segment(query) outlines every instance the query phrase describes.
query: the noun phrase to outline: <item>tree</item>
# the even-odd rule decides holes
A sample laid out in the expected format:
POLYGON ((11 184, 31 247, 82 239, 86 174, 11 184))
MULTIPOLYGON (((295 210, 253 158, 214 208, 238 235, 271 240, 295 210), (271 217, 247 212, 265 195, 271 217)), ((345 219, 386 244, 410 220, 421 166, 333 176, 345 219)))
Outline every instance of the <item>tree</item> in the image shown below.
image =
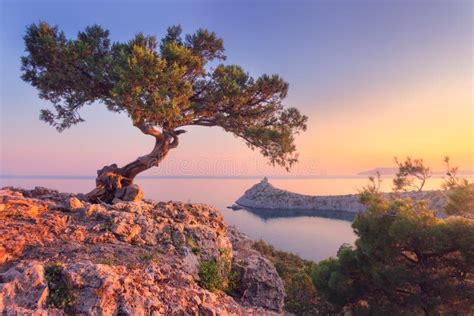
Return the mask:
POLYGON ((288 84, 277 75, 263 75, 254 79, 238 65, 214 64, 225 59, 223 41, 212 32, 202 29, 183 37, 180 26, 169 27, 166 35, 159 43, 154 36, 146 36, 140 33, 127 43, 111 43, 108 31, 97 25, 91 26, 78 33, 77 39, 67 39, 64 33, 54 26, 42 22, 28 26, 24 39, 27 53, 22 59, 22 79, 38 89, 40 97, 51 102, 55 110, 42 110, 40 118, 61 131, 83 121, 78 111, 86 104, 102 103, 112 112, 124 112, 130 117, 132 124, 145 134, 155 138, 155 145, 151 152, 122 167, 113 164, 98 171, 97 188, 91 194, 91 198, 111 201, 118 191, 131 185, 138 174, 154 166, 158 166, 171 149, 179 145, 179 135, 185 132, 181 127, 194 125, 210 127, 217 126, 244 140, 252 150, 257 149, 274 165, 280 165, 288 170, 298 160, 293 136, 306 128, 307 117, 303 115, 295 108, 285 108, 282 102, 288 91, 288 84))
POLYGON ((388 200, 371 185, 362 192, 361 201, 366 207, 366 211, 358 215, 352 225, 358 237, 354 247, 345 245, 339 250, 337 257, 324 260, 313 267, 312 276, 314 284, 319 294, 337 311, 351 311, 356 314, 370 315, 379 314, 398 315, 472 314, 474 310, 472 299, 474 295, 474 220, 466 218, 453 216, 446 219, 437 218, 434 212, 427 209, 425 203, 415 203, 408 199, 393 198, 388 200))
POLYGON ((432 173, 431 168, 425 166, 422 159, 412 159, 411 157, 407 157, 405 161, 401 162, 395 157, 394 159, 399 169, 393 182, 395 191, 407 191, 411 188, 421 192, 427 179, 431 177, 432 173))
POLYGON ((469 216, 473 218, 474 212, 474 184, 469 184, 466 180, 457 186, 447 192, 448 201, 444 208, 445 213, 449 215, 469 216))
POLYGON ((458 167, 450 167, 450 157, 445 157, 444 161, 446 165, 446 177, 442 185, 443 189, 445 189, 448 202, 447 203, 444 208, 445 213, 449 215, 472 216, 474 213, 474 185, 469 183, 467 179, 461 178, 457 175, 458 167))
POLYGON ((454 188, 460 185, 464 182, 465 179, 461 179, 457 174, 458 170, 458 167, 451 167, 450 162, 450 158, 451 157, 447 156, 444 158, 444 162, 446 166, 446 178, 445 176, 444 181, 441 185, 444 190, 449 190, 454 188))

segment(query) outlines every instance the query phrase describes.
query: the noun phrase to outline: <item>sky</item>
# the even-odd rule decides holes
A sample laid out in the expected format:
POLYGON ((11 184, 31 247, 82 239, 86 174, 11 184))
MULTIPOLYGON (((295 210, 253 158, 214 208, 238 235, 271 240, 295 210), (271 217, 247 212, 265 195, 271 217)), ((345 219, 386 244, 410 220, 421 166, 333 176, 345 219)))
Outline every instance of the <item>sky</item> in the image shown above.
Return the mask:
MULTIPOLYGON (((154 141, 132 126, 127 116, 109 112, 100 103, 84 107, 81 114, 87 121, 61 133, 38 119, 40 109, 50 107, 48 103, 38 98, 36 90, 20 79, 20 58, 24 53, 23 37, 27 25, 40 21, 56 24, 71 38, 90 24, 100 24, 109 31, 112 41, 127 41, 140 32, 161 38, 169 25, 181 24, 185 33, 192 33, 199 27, 207 28, 223 38, 227 56, 226 63, 239 64, 253 76, 277 73, 290 83, 290 92, 284 104, 296 107, 309 118, 307 131, 296 138, 300 161, 289 175, 352 175, 368 169, 394 166, 393 156, 422 158, 435 169, 442 169, 443 156, 449 155, 453 163, 466 170, 474 170, 473 49, 473 1, 408 1, 404 0, 356 1, 276 1, 20 1, 0 0, 0 86, 1 148, 0 175, 94 175, 97 169, 114 162, 123 165, 150 151, 154 141)), ((240 140, 218 128, 194 127, 181 137, 180 146, 171 152, 162 166, 147 171, 146 175, 263 175, 286 174, 282 169, 268 166, 258 152, 253 152, 240 140)))

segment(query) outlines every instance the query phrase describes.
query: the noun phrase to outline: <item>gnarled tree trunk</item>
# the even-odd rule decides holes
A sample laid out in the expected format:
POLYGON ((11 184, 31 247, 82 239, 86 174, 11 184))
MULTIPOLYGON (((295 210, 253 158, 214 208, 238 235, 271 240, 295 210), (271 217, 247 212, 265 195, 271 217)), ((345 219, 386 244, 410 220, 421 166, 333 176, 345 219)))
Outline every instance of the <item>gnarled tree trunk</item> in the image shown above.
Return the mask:
POLYGON ((168 153, 170 149, 178 147, 178 135, 186 131, 180 130, 167 130, 162 133, 152 127, 149 127, 143 124, 137 124, 136 126, 144 133, 155 137, 155 145, 153 149, 149 154, 139 157, 134 161, 122 167, 118 167, 117 164, 106 166, 97 171, 96 188, 86 195, 87 199, 93 202, 102 202, 111 203, 115 198, 128 201, 137 201, 141 200, 143 193, 138 186, 134 184, 135 177, 140 173, 154 166, 158 166, 168 153))

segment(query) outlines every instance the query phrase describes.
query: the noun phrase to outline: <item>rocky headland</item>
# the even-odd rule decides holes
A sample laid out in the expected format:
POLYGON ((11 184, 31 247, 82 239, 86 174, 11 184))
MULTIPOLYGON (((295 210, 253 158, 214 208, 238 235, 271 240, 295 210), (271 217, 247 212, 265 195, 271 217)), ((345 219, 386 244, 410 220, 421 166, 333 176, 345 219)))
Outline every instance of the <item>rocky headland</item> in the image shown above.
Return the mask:
POLYGON ((175 202, 131 201, 127 202, 116 199, 113 204, 94 204, 86 202, 79 196, 42 188, 31 190, 4 188, 0 192, 0 311, 4 315, 60 315, 65 314, 98 315, 274 315, 283 313, 285 292, 282 281, 271 263, 251 246, 252 242, 235 228, 229 227, 216 209, 206 205, 175 202), (228 291, 219 290, 211 291, 202 286, 202 262, 224 262, 224 267, 232 278, 228 291))
MULTIPOLYGON (((271 213, 275 211, 282 212, 288 212, 301 211, 308 215, 321 215, 328 216, 332 214, 338 218, 343 212, 353 216, 358 213, 364 211, 364 206, 359 202, 359 194, 317 196, 305 195, 291 192, 274 187, 266 177, 246 191, 243 196, 236 201, 237 205, 245 208, 264 211, 271 213)), ((446 202, 446 195, 441 191, 423 191, 421 192, 407 192, 401 193, 401 198, 410 198, 416 201, 427 200, 429 208, 436 211, 443 217, 442 209, 446 202)), ((388 196, 391 193, 384 193, 388 196)))

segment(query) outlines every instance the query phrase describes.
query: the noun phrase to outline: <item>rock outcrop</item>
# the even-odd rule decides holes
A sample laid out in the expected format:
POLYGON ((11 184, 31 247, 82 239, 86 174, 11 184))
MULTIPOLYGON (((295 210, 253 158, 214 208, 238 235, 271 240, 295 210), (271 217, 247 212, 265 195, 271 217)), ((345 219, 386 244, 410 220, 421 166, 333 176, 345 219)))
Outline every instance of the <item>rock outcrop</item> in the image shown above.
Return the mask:
MULTIPOLYGON (((256 184, 246 191, 243 196, 236 201, 237 204, 246 208, 268 210, 299 210, 314 211, 315 216, 319 212, 324 212, 327 216, 327 212, 345 212, 355 214, 364 211, 364 206, 358 202, 358 194, 322 196, 315 196, 299 194, 276 188, 265 177, 262 181, 256 184)), ((404 198, 409 197, 416 201, 423 200, 428 201, 430 209, 438 211, 442 215, 441 211, 446 202, 446 198, 442 191, 424 191, 422 192, 407 192, 400 194, 404 198)))
POLYGON ((281 313, 285 295, 282 282, 271 263, 249 247, 252 243, 234 228, 229 228, 218 211, 206 205, 175 202, 159 203, 150 201, 126 202, 116 200, 114 204, 91 204, 76 196, 42 188, 31 190, 5 188, 0 191, 0 312, 9 315, 61 315, 67 313, 90 315, 246 315, 272 315, 281 313), (238 272, 237 289, 232 297, 221 291, 211 292, 199 286, 199 266, 201 261, 217 258, 226 252, 234 270, 238 272))
POLYGON ((233 269, 236 273, 237 279, 237 286, 236 293, 241 301, 246 303, 251 306, 254 305, 277 310, 282 310, 284 306, 284 300, 285 294, 283 282, 279 277, 275 267, 262 254, 251 247, 253 243, 249 238, 233 227, 230 227, 230 234, 233 247, 233 269))

